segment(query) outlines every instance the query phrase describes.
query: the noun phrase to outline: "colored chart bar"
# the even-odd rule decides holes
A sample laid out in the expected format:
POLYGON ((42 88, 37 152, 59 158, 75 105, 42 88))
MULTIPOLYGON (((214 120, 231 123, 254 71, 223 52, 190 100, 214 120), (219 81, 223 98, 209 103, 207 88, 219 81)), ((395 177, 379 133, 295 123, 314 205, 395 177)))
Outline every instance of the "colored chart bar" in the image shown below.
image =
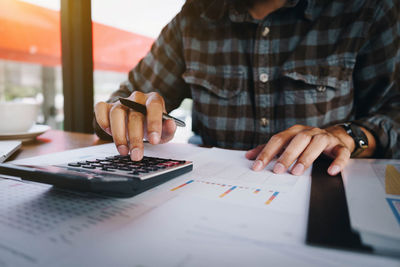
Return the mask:
POLYGON ((238 187, 236 186, 234 186, 232 187, 225 192, 219 196, 221 198, 225 196, 235 189, 236 188, 238 187))
POLYGON ((193 180, 191 180, 187 182, 172 189, 169 191, 174 191, 187 185, 195 181, 193 180))
POLYGON ((280 192, 274 192, 272 196, 264 203, 267 205, 269 205, 276 197, 279 193, 280 192))
POLYGON ((254 192, 254 194, 258 194, 261 190, 262 189, 256 189, 254 192))

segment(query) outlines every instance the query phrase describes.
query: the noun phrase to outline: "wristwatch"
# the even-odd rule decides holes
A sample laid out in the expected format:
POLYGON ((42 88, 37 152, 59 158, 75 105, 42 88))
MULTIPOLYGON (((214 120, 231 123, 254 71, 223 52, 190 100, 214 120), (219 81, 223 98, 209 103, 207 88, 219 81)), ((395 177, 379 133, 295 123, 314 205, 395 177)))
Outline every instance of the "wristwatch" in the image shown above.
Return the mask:
POLYGON ((342 123, 344 124, 339 124, 339 126, 343 127, 347 133, 348 134, 352 137, 355 143, 355 148, 351 155, 351 157, 355 157, 368 148, 368 139, 364 132, 362 131, 360 127, 354 124, 350 123, 342 123))

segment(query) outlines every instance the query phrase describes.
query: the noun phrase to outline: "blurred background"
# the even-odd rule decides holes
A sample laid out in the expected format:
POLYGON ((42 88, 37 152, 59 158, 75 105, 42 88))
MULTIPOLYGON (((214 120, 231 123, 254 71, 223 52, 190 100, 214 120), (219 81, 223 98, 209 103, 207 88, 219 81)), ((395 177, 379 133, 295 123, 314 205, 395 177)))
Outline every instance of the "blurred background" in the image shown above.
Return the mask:
MULTIPOLYGON (((68 93, 68 88, 63 88, 63 77, 62 40, 61 35, 63 30, 61 18, 62 7, 69 0, 0 0, 0 100, 6 101, 15 100, 40 102, 41 106, 41 111, 37 122, 49 125, 54 129, 86 132, 78 127, 65 127, 64 105, 69 105, 65 101, 64 94, 68 93)), ((128 71, 145 55, 163 27, 172 19, 184 4, 184 0, 81 0, 90 6, 92 29, 93 87, 86 90, 93 90, 93 103, 106 100, 112 92, 118 88, 120 83, 126 80, 128 71)), ((186 142, 191 135, 191 100, 185 100, 179 109, 172 111, 174 115, 187 122, 188 127, 179 130, 175 142, 186 142)), ((73 19, 74 13, 69 12, 69 16, 73 19)), ((75 99, 83 96, 76 95, 75 99)))

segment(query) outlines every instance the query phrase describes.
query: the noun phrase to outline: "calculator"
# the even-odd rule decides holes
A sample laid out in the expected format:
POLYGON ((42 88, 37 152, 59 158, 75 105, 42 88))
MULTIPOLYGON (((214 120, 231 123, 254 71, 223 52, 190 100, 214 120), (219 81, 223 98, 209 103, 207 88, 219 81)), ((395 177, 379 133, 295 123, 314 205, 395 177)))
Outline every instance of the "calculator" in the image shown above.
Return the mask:
POLYGON ((26 180, 54 185, 53 186, 70 190, 92 192, 109 196, 118 197, 131 197, 154 187, 169 180, 185 173, 190 172, 193 168, 193 163, 190 161, 144 156, 141 161, 132 161, 129 156, 116 155, 108 157, 89 160, 72 162, 62 165, 40 166, 26 165, 0 164, 0 174, 17 177, 26 180))

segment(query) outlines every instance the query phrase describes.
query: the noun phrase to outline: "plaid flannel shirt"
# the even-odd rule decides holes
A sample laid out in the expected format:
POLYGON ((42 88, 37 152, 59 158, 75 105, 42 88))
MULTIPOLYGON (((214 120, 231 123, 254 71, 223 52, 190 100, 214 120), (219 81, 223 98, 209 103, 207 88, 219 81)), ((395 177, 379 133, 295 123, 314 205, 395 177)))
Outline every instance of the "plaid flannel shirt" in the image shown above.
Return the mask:
POLYGON ((288 0, 284 7, 272 13, 262 20, 254 20, 244 7, 237 6, 228 0, 189 0, 178 14, 162 31, 149 52, 129 74, 129 78, 112 96, 109 101, 115 101, 118 96, 128 96, 135 89, 143 92, 158 91, 165 99, 167 112, 177 108, 184 98, 193 98, 193 126, 207 145, 238 149, 248 149, 267 142, 272 135, 296 124, 308 125, 322 128, 342 122, 352 122, 367 128, 377 139, 376 157, 400 158, 400 22, 400 0, 288 0))

